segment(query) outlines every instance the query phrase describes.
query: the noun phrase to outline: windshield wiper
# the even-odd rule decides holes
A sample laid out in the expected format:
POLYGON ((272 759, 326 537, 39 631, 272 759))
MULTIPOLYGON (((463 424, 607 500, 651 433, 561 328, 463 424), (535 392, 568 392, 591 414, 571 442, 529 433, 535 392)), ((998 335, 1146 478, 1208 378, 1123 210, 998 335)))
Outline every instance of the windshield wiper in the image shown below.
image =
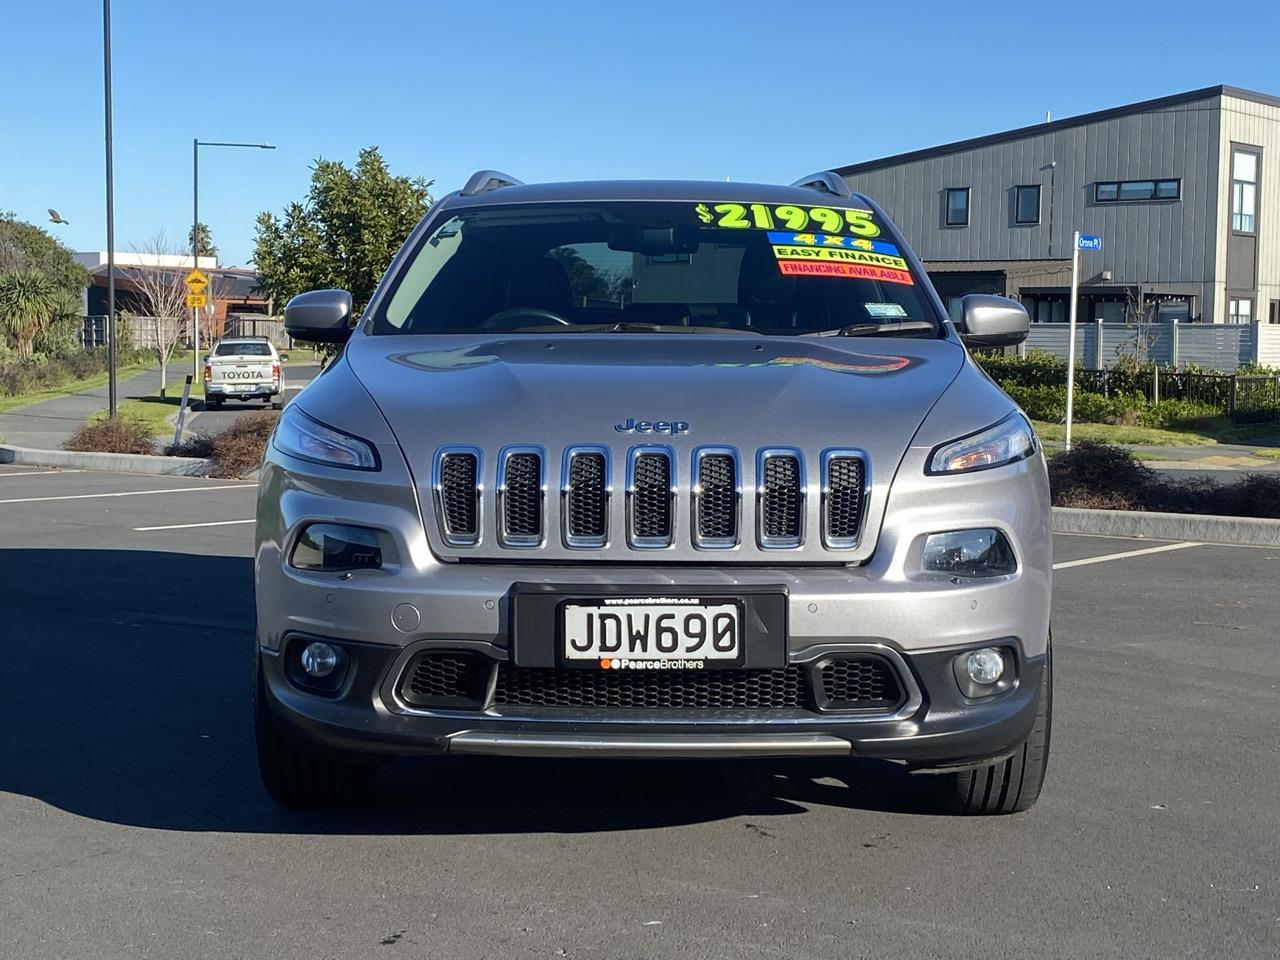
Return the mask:
POLYGON ((805 334, 805 336, 830 337, 874 336, 878 335, 893 336, 911 335, 917 333, 932 333, 936 331, 935 325, 929 321, 908 320, 891 323, 856 323, 837 328, 805 334))
POLYGON ((705 333, 760 336, 759 331, 749 329, 703 325, 665 324, 629 321, 621 321, 610 325, 603 325, 604 332, 627 333, 637 332, 644 333, 705 333))

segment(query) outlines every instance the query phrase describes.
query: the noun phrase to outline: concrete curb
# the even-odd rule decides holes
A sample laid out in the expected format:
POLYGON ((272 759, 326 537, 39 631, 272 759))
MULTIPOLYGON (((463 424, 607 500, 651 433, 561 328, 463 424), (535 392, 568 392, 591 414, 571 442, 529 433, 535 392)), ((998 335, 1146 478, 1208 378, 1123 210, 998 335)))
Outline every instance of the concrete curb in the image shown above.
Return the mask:
POLYGON ((1280 547, 1280 520, 1155 512, 1107 510, 1053 507, 1053 532, 1183 541, 1192 541, 1280 547))
POLYGON ((208 459, 199 458, 128 454, 42 450, 8 445, 0 445, 0 463, 157 475, 205 476, 212 463, 208 459))

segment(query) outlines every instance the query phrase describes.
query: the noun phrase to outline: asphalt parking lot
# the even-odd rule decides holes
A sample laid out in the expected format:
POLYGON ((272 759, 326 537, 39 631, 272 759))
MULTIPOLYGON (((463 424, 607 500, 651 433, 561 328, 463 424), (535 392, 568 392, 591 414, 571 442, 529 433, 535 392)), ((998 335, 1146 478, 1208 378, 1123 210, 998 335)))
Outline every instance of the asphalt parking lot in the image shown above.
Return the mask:
POLYGON ((1052 762, 1040 804, 1027 814, 991 819, 942 818, 916 812, 914 785, 893 769, 865 762, 564 762, 445 758, 405 763, 387 771, 378 805, 359 811, 297 814, 274 807, 258 785, 249 719, 252 483, 0 468, 0 957, 581 958, 1276 957, 1280 929, 1280 550, 1056 536, 1055 703, 1052 762))

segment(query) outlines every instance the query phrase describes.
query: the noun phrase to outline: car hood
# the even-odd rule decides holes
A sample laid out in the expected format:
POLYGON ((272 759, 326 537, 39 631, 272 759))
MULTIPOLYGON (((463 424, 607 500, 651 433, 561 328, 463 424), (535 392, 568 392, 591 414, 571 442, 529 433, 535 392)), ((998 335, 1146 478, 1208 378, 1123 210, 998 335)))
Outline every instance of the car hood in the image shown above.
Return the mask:
POLYGON ((687 473, 693 448, 708 445, 736 447, 746 471, 760 448, 784 446, 801 450, 812 463, 828 448, 858 448, 869 456, 873 486, 871 507, 884 503, 888 483, 925 415, 966 362, 963 349, 954 341, 899 338, 798 338, 614 333, 552 336, 356 336, 347 344, 346 360, 378 405, 395 434, 423 495, 438 447, 461 444, 479 448, 485 457, 485 482, 492 483, 498 450, 509 445, 535 445, 547 451, 549 489, 558 490, 559 457, 571 445, 602 445, 611 448, 616 464, 634 444, 669 444, 687 473))

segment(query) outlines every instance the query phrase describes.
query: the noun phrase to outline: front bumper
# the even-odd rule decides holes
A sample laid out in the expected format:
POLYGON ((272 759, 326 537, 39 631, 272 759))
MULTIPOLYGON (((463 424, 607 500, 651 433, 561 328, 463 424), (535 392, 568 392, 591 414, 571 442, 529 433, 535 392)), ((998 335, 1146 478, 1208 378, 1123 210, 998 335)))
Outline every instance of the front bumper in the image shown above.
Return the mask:
POLYGON ((282 652, 261 654, 267 706, 282 728, 296 739, 336 752, 386 756, 449 753, 527 756, 666 757, 716 757, 855 756, 900 761, 918 768, 951 768, 1008 755, 1026 739, 1034 721, 1044 656, 1026 657, 1017 647, 1017 684, 985 700, 964 698, 951 671, 956 650, 938 650, 893 657, 912 693, 906 705, 888 716, 761 711, 755 719, 731 711, 635 712, 551 709, 415 710, 398 699, 394 693, 403 670, 424 647, 400 648, 345 642, 354 670, 336 695, 321 695, 304 690, 289 677, 282 652))

